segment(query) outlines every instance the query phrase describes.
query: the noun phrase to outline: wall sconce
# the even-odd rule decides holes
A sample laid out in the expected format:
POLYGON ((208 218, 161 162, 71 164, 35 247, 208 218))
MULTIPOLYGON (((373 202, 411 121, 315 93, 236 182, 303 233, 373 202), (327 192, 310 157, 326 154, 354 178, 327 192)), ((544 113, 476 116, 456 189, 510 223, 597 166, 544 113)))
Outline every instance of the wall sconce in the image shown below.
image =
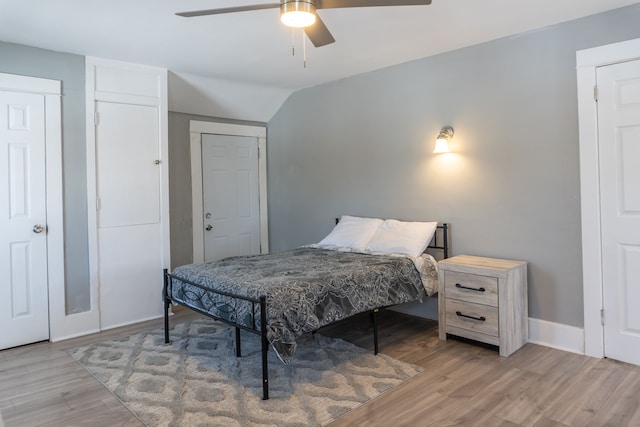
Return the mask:
POLYGON ((454 129, 450 126, 444 126, 441 130, 436 140, 435 148, 433 152, 437 154, 440 153, 449 153, 450 151, 448 143, 452 138, 454 134, 454 129))

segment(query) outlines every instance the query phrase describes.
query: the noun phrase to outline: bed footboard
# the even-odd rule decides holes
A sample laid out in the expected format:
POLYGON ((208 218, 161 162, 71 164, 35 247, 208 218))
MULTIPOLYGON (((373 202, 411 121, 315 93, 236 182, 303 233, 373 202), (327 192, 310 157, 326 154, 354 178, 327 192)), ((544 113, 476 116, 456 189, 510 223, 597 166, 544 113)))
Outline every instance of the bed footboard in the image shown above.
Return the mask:
POLYGON ((266 311, 266 297, 253 298, 234 294, 226 292, 213 290, 188 280, 173 275, 164 268, 163 273, 164 280, 163 291, 164 313, 164 327, 165 343, 170 343, 169 322, 169 310, 171 304, 179 304, 213 319, 235 327, 236 349, 236 356, 241 357, 241 350, 240 333, 241 329, 260 336, 261 340, 262 376, 263 400, 269 399, 268 362, 268 353, 269 343, 267 339, 266 322, 267 322, 266 311), (254 316, 250 326, 214 315, 198 307, 186 304, 173 298, 172 295, 173 279, 222 296, 236 300, 245 301, 252 304, 252 313, 256 312, 255 308, 259 306, 259 314, 260 318, 259 325, 254 316))

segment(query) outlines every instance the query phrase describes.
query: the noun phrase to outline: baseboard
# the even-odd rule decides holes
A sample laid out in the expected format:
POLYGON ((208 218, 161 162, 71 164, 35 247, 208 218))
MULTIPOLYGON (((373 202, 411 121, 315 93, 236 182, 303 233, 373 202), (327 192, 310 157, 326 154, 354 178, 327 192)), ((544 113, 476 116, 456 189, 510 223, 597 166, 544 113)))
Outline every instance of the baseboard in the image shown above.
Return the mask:
MULTIPOLYGON (((153 320, 156 320, 164 317, 164 314, 161 314, 157 315, 153 315, 148 317, 137 319, 116 324, 102 327, 100 331, 105 331, 122 327, 140 323, 153 320)), ((170 315, 172 314, 171 312, 170 315)))
POLYGON ((579 354, 585 354, 584 339, 584 329, 576 327, 547 321, 533 318, 529 318, 529 337, 528 342, 545 346, 562 350, 579 354))
POLYGON ((70 334, 64 336, 60 336, 55 338, 50 338, 50 342, 58 342, 89 335, 98 333, 101 331, 98 329, 88 329, 83 331, 70 334))
MULTIPOLYGON (((62 341, 83 336, 121 327, 161 318, 163 318, 163 314, 159 315, 153 316, 147 318, 139 319, 132 321, 120 324, 102 328, 103 329, 98 328, 79 330, 67 334, 54 337, 53 336, 49 337, 51 342, 55 342, 62 341)), ((169 317, 174 316, 174 312, 178 306, 170 307, 169 313, 169 317)), ((3 427, 0 423, 0 427, 3 427)))
MULTIPOLYGON (((533 318, 529 318, 529 335, 528 342, 578 354, 585 354, 584 337, 584 329, 572 326, 547 321, 533 318)), ((438 319, 438 313, 437 298, 429 298, 423 304, 417 303, 408 303, 392 307, 391 310, 420 317, 436 320, 438 319)))
POLYGON ((50 319, 50 342, 56 342, 100 332, 99 331, 99 312, 95 310, 70 314, 54 319, 50 319))

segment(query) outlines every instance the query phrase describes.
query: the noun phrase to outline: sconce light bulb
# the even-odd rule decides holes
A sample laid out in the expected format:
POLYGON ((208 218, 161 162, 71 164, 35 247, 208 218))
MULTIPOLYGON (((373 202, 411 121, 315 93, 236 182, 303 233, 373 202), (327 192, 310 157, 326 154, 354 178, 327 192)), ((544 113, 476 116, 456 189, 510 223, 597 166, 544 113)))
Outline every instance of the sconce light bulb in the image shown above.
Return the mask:
POLYGON ((433 153, 449 153, 450 151, 448 142, 452 139, 454 132, 453 128, 450 126, 444 126, 441 130, 436 140, 436 144, 433 153))

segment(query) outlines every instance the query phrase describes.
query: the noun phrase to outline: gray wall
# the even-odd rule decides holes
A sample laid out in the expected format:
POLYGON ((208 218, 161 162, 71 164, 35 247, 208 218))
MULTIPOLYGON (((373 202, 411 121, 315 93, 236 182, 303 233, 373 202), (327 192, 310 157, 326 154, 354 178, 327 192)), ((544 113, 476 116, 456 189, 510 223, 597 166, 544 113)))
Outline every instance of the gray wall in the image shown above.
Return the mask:
MULTIPOLYGON (((62 81, 62 89, 64 204, 66 291, 67 313, 75 313, 90 310, 90 296, 87 219, 86 151, 85 102, 85 57, 9 43, 0 42, 0 72, 53 79, 62 81)), ((189 120, 211 121, 264 126, 264 123, 232 120, 169 112, 170 213, 172 266, 192 262, 192 224, 189 137, 189 120)))
POLYGON ((259 126, 265 126, 265 123, 218 118, 174 112, 169 112, 169 177, 171 244, 171 260, 172 268, 181 265, 191 263, 193 259, 192 216, 192 207, 190 151, 190 138, 189 123, 191 120, 259 126))
POLYGON ((529 297, 530 317, 581 327, 583 323, 578 128, 575 59, 576 50, 640 37, 640 4, 514 37, 502 39, 296 92, 268 124, 270 249, 281 250, 320 240, 333 226, 333 218, 345 214, 418 220, 438 220, 452 223, 453 254, 464 253, 529 261, 529 297), (452 125, 456 131, 452 155, 431 155, 437 133, 443 125, 452 125))
POLYGON ((62 81, 62 124, 64 207, 64 237, 67 313, 75 313, 90 310, 90 287, 89 283, 86 178, 85 90, 85 60, 83 56, 74 55, 2 42, 0 40, 0 72, 5 73, 53 79, 62 81))

